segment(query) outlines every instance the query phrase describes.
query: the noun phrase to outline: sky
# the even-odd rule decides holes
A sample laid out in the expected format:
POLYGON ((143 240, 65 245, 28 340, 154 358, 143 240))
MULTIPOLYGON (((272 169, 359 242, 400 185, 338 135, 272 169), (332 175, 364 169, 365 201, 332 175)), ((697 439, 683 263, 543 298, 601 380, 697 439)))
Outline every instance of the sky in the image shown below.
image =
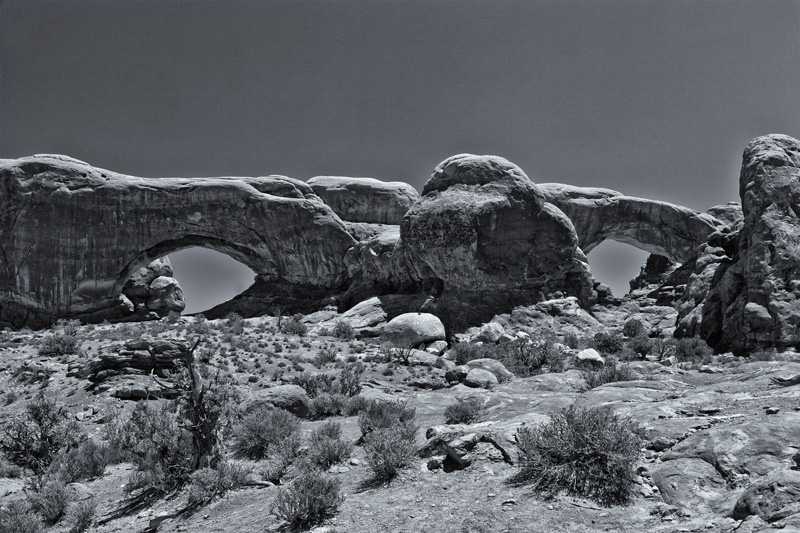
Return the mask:
MULTIPOLYGON (((742 150, 752 138, 770 132, 800 137, 800 1, 659 0, 441 0, 141 1, 0 0, 0 158, 14 158, 39 153, 62 153, 114 171, 148 177, 282 174, 304 180, 317 175, 367 176, 422 187, 437 163, 455 153, 497 154, 517 163, 535 181, 611 188, 630 195, 666 200, 700 210, 738 198, 738 176, 742 150)), ((185 263, 173 254, 178 279, 187 287, 198 280, 205 294, 187 295, 187 304, 207 307, 204 298, 250 283, 239 274, 211 265, 190 250, 185 263)), ((620 293, 646 255, 625 245, 603 244, 588 256, 596 276, 620 293)))

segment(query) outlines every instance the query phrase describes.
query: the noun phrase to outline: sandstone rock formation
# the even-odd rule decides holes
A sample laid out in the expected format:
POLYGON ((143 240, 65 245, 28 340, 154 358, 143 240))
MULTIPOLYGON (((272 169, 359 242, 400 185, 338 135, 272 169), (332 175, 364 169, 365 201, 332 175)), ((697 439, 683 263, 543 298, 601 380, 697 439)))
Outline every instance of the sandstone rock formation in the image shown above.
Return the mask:
POLYGON ((344 221, 378 224, 399 225, 407 211, 419 198, 419 193, 409 184, 402 182, 385 182, 370 178, 360 178, 325 176, 318 176, 308 180, 308 184, 321 199, 344 221))
POLYGON ((575 187, 561 184, 546 183, 539 185, 546 200, 560 209, 570 218, 578 235, 580 248, 587 254, 595 247, 607 239, 615 240, 670 259, 682 263, 697 255, 697 249, 716 231, 726 225, 709 214, 700 213, 685 207, 663 202, 626 196, 608 189, 575 187))
POLYGON ((33 327, 49 324, 57 317, 96 319, 120 317, 131 312, 121 296, 122 287, 133 273, 164 255, 191 246, 204 246, 228 254, 257 272, 256 284, 239 297, 241 307, 255 313, 268 311, 268 295, 312 301, 321 301, 346 280, 345 252, 356 243, 339 218, 302 182, 279 176, 251 178, 148 179, 119 175, 64 156, 36 156, 17 160, 0 160, 0 292, 0 324, 33 327))
POLYGON ((185 307, 183 292, 178 283, 173 277, 173 271, 168 257, 163 257, 140 269, 131 276, 123 287, 122 294, 131 301, 136 313, 144 317, 150 312, 155 312, 160 316, 166 316, 170 311, 181 312, 185 307))
POLYGON ((430 313, 405 313, 394 318, 386 324, 383 330, 382 339, 402 348, 409 348, 445 339, 445 328, 440 319, 430 313))
POLYGON ((680 311, 679 333, 685 335, 700 335, 719 350, 729 350, 739 353, 760 348, 774 347, 779 349, 800 346, 800 141, 784 135, 773 134, 754 139, 745 149, 740 177, 740 191, 744 219, 740 232, 718 232, 711 236, 696 260, 680 311))
POLYGON ((590 273, 573 227, 568 218, 555 207, 545 202, 544 195, 519 167, 500 157, 462 154, 450 158, 439 164, 424 187, 422 197, 407 214, 401 226, 400 240, 393 254, 402 252, 413 267, 415 279, 433 287, 435 299, 430 305, 434 313, 456 329, 523 303, 533 303, 555 293, 574 295, 586 302, 591 290, 590 273))

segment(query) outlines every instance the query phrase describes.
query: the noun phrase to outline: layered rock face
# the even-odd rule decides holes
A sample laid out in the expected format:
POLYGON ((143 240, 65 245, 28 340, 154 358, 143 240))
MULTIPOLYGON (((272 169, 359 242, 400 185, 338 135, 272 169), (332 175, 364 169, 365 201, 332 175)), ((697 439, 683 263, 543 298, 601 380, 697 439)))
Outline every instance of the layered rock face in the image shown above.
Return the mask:
POLYGON ((343 221, 377 224, 399 225, 410 208, 419 198, 419 193, 409 184, 402 182, 385 182, 370 178, 362 178, 319 176, 308 180, 308 184, 314 191, 343 221))
MULTIPOLYGON (((216 249, 244 263, 257 273, 257 281, 252 288, 251 311, 267 312, 269 302, 261 294, 299 295, 307 301, 320 301, 339 288, 346 279, 345 252, 356 243, 339 218, 303 182, 284 177, 238 178, 153 179, 130 177, 103 170, 64 156, 38 156, 0 162, 0 292, 0 324, 37 327, 51 323, 60 316, 87 319, 116 318, 130 314, 130 302, 121 296, 123 286, 134 272, 169 253, 194 245, 216 249)), ((240 297, 247 303, 247 292, 240 297)))
POLYGON ((578 235, 580 248, 587 254, 603 241, 609 239, 629 244, 646 251, 682 263, 697 255, 697 250, 714 232, 723 228, 726 224, 711 215, 669 203, 626 196, 609 189, 572 187, 566 184, 540 184, 546 200, 562 210, 571 220, 578 235))
POLYGON ((591 289, 591 277, 583 254, 578 247, 578 238, 570 221, 560 210, 545 202, 544 195, 519 167, 500 157, 463 154, 449 158, 438 165, 423 189, 423 196, 406 215, 400 230, 400 241, 394 253, 400 252, 412 266, 415 278, 433 288, 435 298, 430 305, 433 312, 458 329, 477 319, 482 319, 524 303, 533 303, 555 293, 574 295, 587 302, 591 289))
POLYGON ((744 218, 739 232, 722 232, 712 235, 698 257, 680 310, 678 331, 685 335, 699 334, 719 350, 742 352, 769 347, 783 349, 800 345, 800 142, 788 136, 775 134, 756 138, 745 148, 739 184, 744 218))

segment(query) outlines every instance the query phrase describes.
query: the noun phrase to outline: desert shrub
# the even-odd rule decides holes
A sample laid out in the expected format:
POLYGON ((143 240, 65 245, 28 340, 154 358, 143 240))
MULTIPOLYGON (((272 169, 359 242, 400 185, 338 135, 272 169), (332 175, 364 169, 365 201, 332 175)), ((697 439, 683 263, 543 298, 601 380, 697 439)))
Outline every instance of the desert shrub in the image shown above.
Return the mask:
POLYGON ((87 530, 91 527, 96 511, 97 506, 94 497, 74 503, 68 510, 68 519, 72 526, 68 533, 81 533, 87 530))
POLYGON ((328 347, 322 347, 315 358, 315 365, 320 366, 335 362, 338 352, 335 347, 330 346, 328 347))
POLYGON ((364 450, 367 462, 373 472, 374 480, 384 482, 394 478, 400 469, 411 464, 415 456, 416 450, 415 441, 416 427, 411 432, 407 424, 396 424, 389 427, 376 429, 367 434, 364 440, 364 450))
POLYGON ((23 476, 24 472, 21 467, 10 462, 8 460, 4 455, 0 455, 0 478, 19 478, 23 476))
POLYGON ((316 469, 310 469, 303 472, 286 487, 279 490, 271 511, 274 515, 288 523, 291 528, 298 529, 307 528, 320 522, 334 514, 342 500, 339 481, 328 476, 316 469))
POLYGON ((645 329, 643 324, 640 319, 634 318, 630 318, 623 324, 623 336, 631 338, 641 335, 645 333, 645 329))
POLYGON ((76 447, 69 449, 63 449, 56 455, 49 468, 49 472, 58 477, 66 483, 88 480, 102 476, 106 467, 111 461, 111 452, 108 446, 87 438, 76 447))
POLYGON ((343 415, 348 416, 352 416, 360 413, 365 410, 370 403, 371 400, 359 395, 358 395, 348 397, 348 401, 344 407, 343 415))
POLYGON ((675 355, 679 361, 699 362, 713 354, 713 350, 707 345, 705 341, 696 337, 673 340, 675 348, 675 355))
POLYGON ((772 349, 762 350, 758 350, 753 352, 748 355, 748 359, 752 362, 757 361, 768 361, 781 360, 782 358, 773 347, 772 349))
POLYGON ((31 506, 32 510, 39 514, 47 525, 51 525, 56 523, 65 515, 70 502, 70 494, 64 482, 58 478, 52 477, 44 480, 41 485, 35 490, 28 493, 28 500, 31 506))
POLYGON ((208 335, 211 331, 211 326, 208 321, 204 314, 198 314, 194 316, 194 320, 191 324, 188 329, 189 333, 202 336, 208 335))
POLYGON ((348 402, 348 397, 338 393, 331 393, 323 392, 310 399, 309 404, 309 417, 314 418, 320 418, 342 414, 345 409, 348 402))
POLYGON ((461 342, 453 345, 450 352, 452 360, 458 365, 462 365, 472 360, 490 357, 491 350, 489 345, 480 344, 476 344, 461 342))
POLYGON ((281 328, 281 331, 286 334, 290 334, 297 335, 301 337, 305 336, 307 333, 307 326, 302 322, 303 316, 299 314, 295 314, 295 315, 283 321, 281 328))
POLYGON ((353 397, 359 394, 362 389, 360 381, 361 377, 360 372, 349 368, 347 368, 341 371, 337 379, 339 384, 339 392, 344 395, 349 397, 353 397))
POLYGON ((50 334, 42 340, 38 350, 39 355, 48 356, 70 355, 78 353, 81 343, 75 334, 70 334, 63 332, 55 332, 50 334))
POLYGON ((298 433, 300 426, 300 420, 294 415, 284 410, 263 405, 257 407, 247 414, 237 426, 234 432, 235 438, 233 445, 233 452, 237 457, 258 460, 267 457, 271 454, 271 448, 282 441, 290 438, 298 433))
POLYGON ((355 338, 355 332, 353 326, 348 322, 344 320, 337 320, 333 328, 332 332, 333 336, 346 340, 350 340, 355 338))
MULTIPOLYGON (((359 426, 364 436, 377 429, 385 429, 397 425, 407 426, 409 428, 413 428, 412 424, 416 414, 415 408, 409 406, 403 401, 368 400, 364 406, 359 416, 359 426)), ((416 427, 412 433, 416 434, 416 427)))
POLYGON ((585 383, 583 390, 589 390, 600 386, 607 383, 626 381, 631 381, 637 379, 635 374, 628 365, 617 363, 613 358, 608 358, 603 366, 582 371, 582 376, 585 383))
POLYGON ((482 398, 471 397, 464 399, 458 399, 453 403, 449 405, 445 408, 445 419, 447 424, 469 424, 478 421, 485 413, 485 407, 482 398))
POLYGON ((594 344, 596 349, 600 352, 606 354, 615 354, 622 350, 623 346, 623 340, 621 336, 617 334, 611 334, 603 332, 599 332, 594 337, 594 344))
POLYGON ((27 361, 25 361, 12 371, 12 377, 21 384, 32 385, 41 382, 46 383, 54 372, 49 367, 37 365, 27 361))
POLYGON ((224 325, 224 331, 229 334, 234 335, 242 335, 244 332, 246 324, 245 320, 242 316, 235 312, 231 312, 226 315, 224 325))
POLYGON ((125 491, 131 492, 138 489, 147 489, 154 493, 164 494, 182 485, 192 469, 193 446, 190 433, 181 427, 183 424, 176 405, 172 402, 160 400, 138 403, 129 416, 114 421, 106 427, 106 436, 116 461, 131 461, 138 468, 130 477, 125 491))
POLYGON ((571 349, 578 349, 580 342, 577 333, 573 331, 567 331, 564 336, 564 344, 571 349))
POLYGON ((320 468, 326 469, 335 464, 340 462, 349 457, 352 451, 352 444, 342 439, 341 425, 336 422, 327 422, 318 428, 313 430, 309 438, 308 445, 307 459, 320 468))
POLYGON ((42 473, 49 466, 57 452, 63 448, 77 445, 83 436, 74 420, 67 421, 64 415, 64 408, 40 393, 35 399, 26 404, 24 413, 7 419, 0 423, 0 447, 8 459, 16 465, 33 470, 36 473, 42 473))
POLYGON ((0 507, 0 530, 4 533, 40 533, 45 530, 40 517, 31 507, 30 503, 24 499, 11 500, 5 507, 0 507))
POLYGON ((275 443, 269 447, 269 457, 258 467, 258 473, 262 479, 278 484, 288 471, 295 458, 299 455, 301 444, 300 434, 295 433, 275 443))
POLYGON ((609 409, 601 407, 580 408, 573 405, 560 413, 552 414, 549 422, 520 428, 516 434, 520 453, 520 470, 512 479, 513 483, 532 484, 536 491, 552 496, 563 490, 571 494, 593 499, 603 505, 623 504, 631 499, 635 475, 634 467, 640 452, 641 441, 636 424, 628 418, 615 414, 609 409))
POLYGON ((334 386, 335 377, 329 374, 301 374, 293 378, 293 383, 303 388, 309 397, 310 398, 314 398, 321 394, 338 392, 334 386))
POLYGON ((650 353, 653 349, 653 344, 650 338, 645 333, 641 333, 632 337, 627 343, 627 347, 635 353, 643 357, 650 353))
POLYGON ((248 484, 251 472, 250 468, 240 464, 223 461, 213 468, 202 468, 192 473, 188 493, 188 502, 191 508, 206 504, 230 491, 240 488, 248 484))

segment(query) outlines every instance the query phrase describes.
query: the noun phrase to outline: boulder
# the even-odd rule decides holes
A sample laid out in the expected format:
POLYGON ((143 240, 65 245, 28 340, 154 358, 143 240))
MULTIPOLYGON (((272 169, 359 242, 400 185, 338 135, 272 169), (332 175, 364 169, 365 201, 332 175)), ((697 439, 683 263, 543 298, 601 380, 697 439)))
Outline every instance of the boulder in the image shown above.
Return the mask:
POLYGON ((374 297, 357 304, 342 314, 341 318, 346 321, 354 328, 358 329, 376 326, 387 321, 387 314, 384 310, 381 302, 378 297, 374 297))
POLYGON ((678 334, 684 336, 699 335, 719 351, 730 351, 739 354, 772 347, 782 350, 800 345, 800 226, 800 141, 784 135, 773 134, 753 139, 744 152, 739 182, 743 218, 739 232, 720 232, 711 236, 707 244, 693 263, 693 270, 679 310, 678 334))
POLYGON ((747 488, 738 499, 732 513, 732 517, 737 520, 742 520, 748 516, 755 515, 767 522, 772 523, 789 515, 800 512, 800 472, 791 470, 783 470, 758 481, 747 488))
POLYGON ((447 348, 447 342, 443 340, 439 340, 432 343, 426 347, 425 351, 432 354, 437 356, 441 356, 447 348))
POLYGON ((160 316, 165 316, 171 311, 181 312, 185 307, 182 290, 177 281, 173 277, 173 271, 168 257, 162 257, 139 269, 127 280, 122 290, 122 297, 131 302, 132 312, 137 312, 142 315, 153 310, 160 316), (156 283, 157 278, 161 280, 156 283))
POLYGON ((591 293, 591 279, 585 257, 578 247, 578 238, 570 221, 559 209, 545 202, 544 195, 520 168, 501 157, 463 154, 451 157, 439 164, 424 187, 422 196, 411 208, 401 224, 400 237, 395 254, 401 254, 413 266, 414 278, 424 286, 431 286, 437 294, 428 307, 455 331, 486 321, 499 312, 506 312, 517 305, 534 303, 556 293, 574 295, 586 303, 591 293))
POLYGON ((605 361, 601 355, 595 349, 591 348, 586 349, 582 350, 576 354, 576 359, 581 362, 599 365, 604 365, 605 361))
POLYGON ((470 387, 490 389, 499 384, 499 380, 492 372, 479 368, 471 368, 464 379, 464 384, 470 387))
POLYGON ((479 342, 495 344, 505 333, 504 328, 499 324, 495 322, 489 322, 480 328, 479 333, 473 338, 473 342, 479 342))
POLYGON ((346 221, 396 225, 401 223, 405 214, 419 197, 417 190, 406 182, 385 182, 371 178, 361 178, 326 176, 318 176, 308 180, 308 184, 339 217, 346 221))
POLYGON ((276 386, 266 389, 260 390, 254 399, 256 402, 263 401, 275 407, 283 409, 301 418, 308 416, 309 412, 309 399, 306 391, 297 385, 290 384, 276 386))
POLYGON ((181 312, 185 306, 182 289, 176 280, 172 277, 160 276, 153 280, 149 286, 149 297, 146 304, 147 309, 153 311, 164 310, 181 312))
POLYGON ((510 381, 515 375, 506 369, 502 362, 495 359, 487 358, 481 358, 479 359, 475 359, 468 362, 464 365, 470 369, 482 369, 490 372, 496 377, 499 382, 503 382, 510 381))
POLYGON ((408 348, 431 342, 445 340, 445 329, 440 319, 434 315, 427 313, 405 313, 394 318, 386 324, 381 335, 382 339, 399 347, 408 348))

